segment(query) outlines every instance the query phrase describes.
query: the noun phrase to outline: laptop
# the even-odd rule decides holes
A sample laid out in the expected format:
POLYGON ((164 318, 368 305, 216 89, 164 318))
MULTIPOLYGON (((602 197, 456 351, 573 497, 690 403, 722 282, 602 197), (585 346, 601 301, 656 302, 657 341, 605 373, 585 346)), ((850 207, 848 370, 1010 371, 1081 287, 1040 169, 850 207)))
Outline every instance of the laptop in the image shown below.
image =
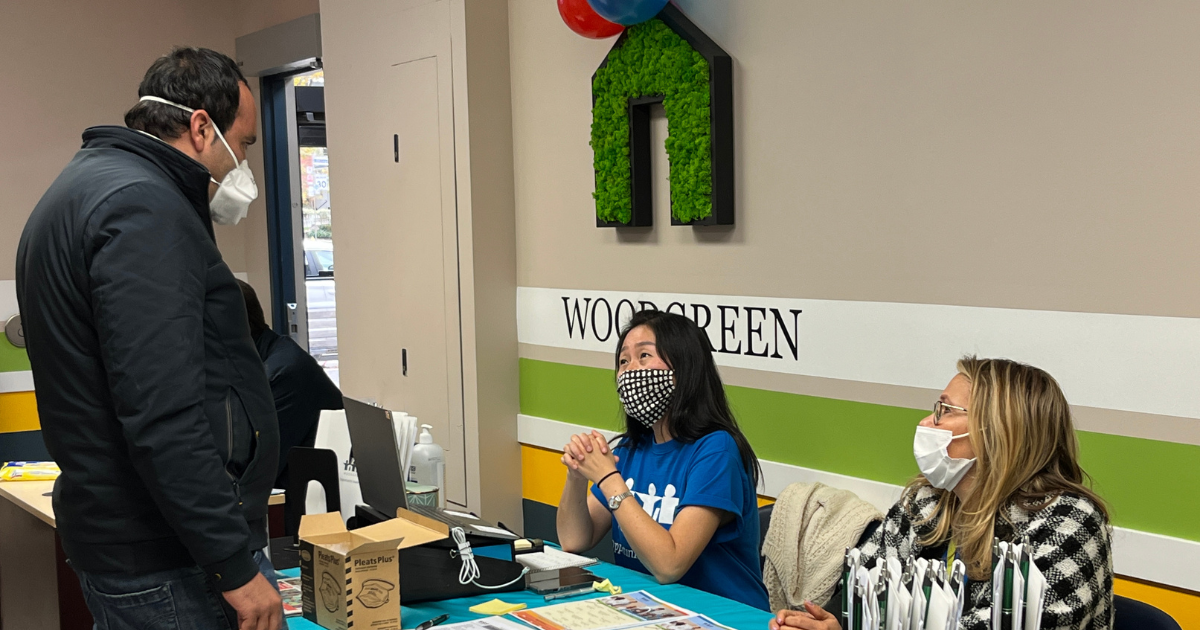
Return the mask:
POLYGON ((519 538, 516 534, 498 527, 464 510, 443 509, 431 506, 408 505, 405 489, 405 475, 402 467, 392 414, 389 410, 344 396, 345 413, 351 440, 352 455, 357 471, 363 501, 377 512, 392 518, 402 508, 446 524, 451 527, 461 527, 468 536, 506 542, 519 538))

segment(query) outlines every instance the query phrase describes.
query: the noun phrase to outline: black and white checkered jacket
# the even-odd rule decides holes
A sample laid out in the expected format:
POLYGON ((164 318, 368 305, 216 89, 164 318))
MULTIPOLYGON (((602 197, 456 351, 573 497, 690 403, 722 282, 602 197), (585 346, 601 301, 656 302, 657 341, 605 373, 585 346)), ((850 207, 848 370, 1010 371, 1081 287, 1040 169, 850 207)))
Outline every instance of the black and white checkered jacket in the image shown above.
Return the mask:
MULTIPOLYGON (((1048 582, 1045 607, 1041 625, 1043 629, 1110 630, 1113 622, 1112 588, 1111 529, 1104 516, 1089 499, 1065 493, 1032 514, 1016 506, 1009 506, 1007 512, 1012 528, 999 518, 995 533, 1003 540, 1019 540, 1027 536, 1033 548, 1033 560, 1048 582)), ((916 525, 918 521, 933 514, 940 490, 924 487, 908 494, 892 507, 877 530, 860 548, 867 566, 874 566, 875 559, 882 556, 895 556, 902 561, 910 557, 943 559, 948 545, 944 542, 934 547, 923 547, 918 540, 936 527, 936 521, 916 525)), ((968 581, 969 595, 960 624, 961 630, 989 630, 991 623, 991 582, 968 581)))

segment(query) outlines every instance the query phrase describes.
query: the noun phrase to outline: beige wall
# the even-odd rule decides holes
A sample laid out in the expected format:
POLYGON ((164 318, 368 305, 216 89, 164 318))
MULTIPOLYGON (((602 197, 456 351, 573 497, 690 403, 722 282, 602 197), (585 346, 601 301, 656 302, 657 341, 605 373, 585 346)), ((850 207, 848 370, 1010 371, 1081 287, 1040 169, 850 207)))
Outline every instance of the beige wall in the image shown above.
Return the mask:
POLYGON ((234 26, 236 38, 264 29, 290 21, 294 19, 319 12, 319 0, 235 0, 234 26))
POLYGON ((589 41, 567 30, 549 0, 511 0, 509 15, 515 164, 519 285, 528 286, 887 301, 1181 316, 1200 316, 1200 293, 1188 289, 1200 275, 1200 175, 1200 4, 1109 2, 835 2, 680 0, 681 8, 734 58, 737 225, 732 229, 670 227, 662 208, 652 230, 630 233, 594 227, 592 153, 589 147, 590 77, 613 41, 589 41))
POLYGON ((433 425, 434 438, 447 449, 447 496, 489 518, 521 526, 520 450, 516 438, 518 379, 516 331, 516 265, 506 1, 494 0, 389 1, 321 0, 325 74, 334 240, 338 255, 339 349, 342 387, 347 396, 373 400, 392 409, 402 409, 433 425), (400 159, 392 154, 392 134, 399 134, 400 159), (407 375, 400 371, 400 356, 409 356, 407 375))
MULTIPOLYGON (((36 2, 5 2, 0 5, 0 56, 9 61, 0 75, 0 115, 6 124, 0 157, 0 188, 5 194, 0 206, 0 280, 13 279, 17 244, 26 219, 39 198, 80 146, 82 130, 100 124, 121 125, 124 112, 135 103, 138 83, 151 62, 177 44, 208 47, 233 56, 236 37, 318 11, 318 0, 107 0, 103 2, 74 2, 67 0, 40 0, 36 2)), ((245 221, 234 227, 215 227, 223 257, 233 271, 246 272, 260 293, 269 292, 265 208, 261 195, 245 221)), ((248 158, 261 186, 263 174, 261 144, 251 148, 248 158)), ((257 80, 249 80, 257 90, 257 80)))
MULTIPOLYGON (((67 0, 40 0, 36 2, 0 2, 0 57, 5 59, 0 92, 0 117, 5 123, 3 150, 0 154, 0 190, 4 191, 0 214, 0 280, 13 279, 17 244, 27 217, 43 193, 80 146, 83 129, 102 124, 121 125, 124 112, 136 102, 138 82, 154 59, 180 44, 203 46, 232 54, 235 34, 231 13, 235 4, 230 0, 163 2, 156 0, 128 0, 97 2, 74 2, 67 0)), ((221 246, 235 272, 242 270, 244 260, 242 235, 221 231, 221 246)))
POLYGON ((465 168, 460 160, 459 178, 467 176, 471 194, 459 199, 459 216, 471 216, 469 241, 460 240, 460 255, 469 255, 470 267, 464 275, 463 290, 472 292, 463 301, 474 307, 465 311, 464 343, 473 343, 475 352, 464 354, 469 376, 464 387, 468 405, 468 426, 475 421, 478 440, 473 444, 477 452, 468 452, 468 466, 477 465, 479 475, 492 478, 489 485, 480 489, 477 499, 484 512, 518 529, 524 519, 517 499, 521 494, 519 474, 498 474, 498 470, 518 472, 522 467, 515 419, 519 409, 519 383, 516 328, 516 268, 513 148, 507 13, 507 3, 499 0, 466 0, 463 34, 465 58, 465 84, 469 116, 465 168))
MULTIPOLYGON (((245 271, 248 281, 258 292, 267 322, 271 322, 270 277, 270 266, 267 237, 265 171, 263 165, 261 119, 259 130, 260 142, 249 149, 247 158, 259 184, 260 196, 251 206, 247 217, 235 227, 219 228, 218 240, 227 261, 235 271, 245 271)), ((233 15, 234 37, 239 37, 307 15, 319 12, 319 0, 235 0, 235 11, 233 15)), ((256 103, 260 103, 259 82, 257 77, 247 77, 255 96, 256 103)))

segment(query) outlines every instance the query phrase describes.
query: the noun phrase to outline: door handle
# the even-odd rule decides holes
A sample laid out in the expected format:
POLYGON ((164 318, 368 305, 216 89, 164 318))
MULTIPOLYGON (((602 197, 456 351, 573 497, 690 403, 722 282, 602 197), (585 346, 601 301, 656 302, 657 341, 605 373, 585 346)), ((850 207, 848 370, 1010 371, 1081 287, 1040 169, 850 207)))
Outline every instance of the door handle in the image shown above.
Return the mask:
POLYGON ((288 319, 289 335, 295 338, 298 334, 298 303, 287 303, 288 315, 288 319))

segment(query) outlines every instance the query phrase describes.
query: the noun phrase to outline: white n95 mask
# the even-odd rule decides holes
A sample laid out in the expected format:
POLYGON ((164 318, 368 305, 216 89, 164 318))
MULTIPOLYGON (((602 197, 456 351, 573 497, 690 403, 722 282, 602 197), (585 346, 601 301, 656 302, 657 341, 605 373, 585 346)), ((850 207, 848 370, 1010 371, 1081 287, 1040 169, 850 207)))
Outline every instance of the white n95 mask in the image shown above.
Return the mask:
POLYGON ((914 439, 914 456, 921 472, 933 487, 945 490, 951 490, 956 487, 977 459, 952 458, 948 454, 948 447, 953 440, 966 437, 969 433, 954 436, 950 430, 918 425, 914 439))
MULTIPOLYGON (((226 174, 220 183, 210 176, 210 180, 218 185, 218 189, 209 203, 211 217, 215 223, 222 225, 234 225, 247 215, 249 204, 258 197, 258 190, 252 173, 246 160, 239 163, 235 155, 214 122, 213 127, 222 143, 226 147, 234 161, 235 167, 226 174)), ((190 113, 196 110, 155 96, 141 96, 140 101, 153 101, 173 106, 190 113)))

